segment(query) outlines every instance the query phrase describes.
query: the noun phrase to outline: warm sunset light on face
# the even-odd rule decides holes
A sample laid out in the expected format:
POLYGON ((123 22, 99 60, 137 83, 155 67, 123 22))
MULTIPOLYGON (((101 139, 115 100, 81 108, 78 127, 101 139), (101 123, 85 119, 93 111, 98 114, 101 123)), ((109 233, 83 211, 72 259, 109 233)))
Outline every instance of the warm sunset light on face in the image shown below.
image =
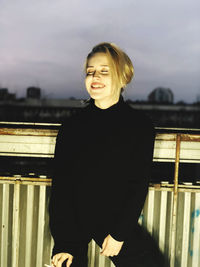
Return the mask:
POLYGON ((86 88, 91 97, 95 99, 99 99, 104 98, 110 96, 112 89, 112 81, 111 77, 110 68, 107 57, 104 53, 96 53, 88 62, 88 64, 85 82, 86 88))

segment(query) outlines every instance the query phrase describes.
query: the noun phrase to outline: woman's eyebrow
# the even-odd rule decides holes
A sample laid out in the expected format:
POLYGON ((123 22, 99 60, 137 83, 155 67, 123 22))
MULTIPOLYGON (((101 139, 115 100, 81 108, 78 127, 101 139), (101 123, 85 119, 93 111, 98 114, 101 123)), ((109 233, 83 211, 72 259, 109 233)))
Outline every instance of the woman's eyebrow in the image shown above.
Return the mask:
MULTIPOLYGON (((87 68, 90 68, 95 66, 87 66, 87 68)), ((102 66, 108 67, 108 65, 99 65, 102 66)))

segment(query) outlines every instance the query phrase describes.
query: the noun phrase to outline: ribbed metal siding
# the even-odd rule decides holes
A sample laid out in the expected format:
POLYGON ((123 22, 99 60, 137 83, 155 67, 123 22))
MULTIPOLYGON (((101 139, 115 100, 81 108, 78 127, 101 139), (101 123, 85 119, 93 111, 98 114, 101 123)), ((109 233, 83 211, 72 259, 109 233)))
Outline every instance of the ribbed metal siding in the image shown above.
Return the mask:
POLYGON ((200 190, 197 191, 193 190, 182 190, 185 192, 179 192, 178 205, 177 229, 176 238, 176 266, 187 267, 196 267, 200 266, 200 190))
MULTIPOLYGON (((48 215, 48 210, 47 210, 50 193, 50 182, 22 182, 1 180, 0 187, 0 225, 1 229, 0 234, 0 265, 4 267, 42 267, 46 263, 50 263, 51 250, 53 245, 53 241, 49 232, 48 215)), ((178 195, 178 206, 176 232, 175 267, 200 267, 200 188, 180 187, 178 195)), ((149 192, 142 212, 139 221, 154 237, 157 241, 161 250, 167 255, 169 255, 170 249, 170 240, 173 197, 172 186, 158 188, 154 186, 149 188, 149 192)), ((88 254, 90 267, 109 267, 114 266, 108 258, 100 255, 99 248, 92 239, 89 245, 88 254)))
MULTIPOLYGON (((47 184, 37 183, 37 185, 32 185, 30 181, 29 184, 21 184, 13 181, 11 185, 9 181, 4 181, 0 183, 0 229, 1 227, 0 236, 0 266, 7 267, 43 267, 45 263, 50 264, 51 253, 53 245, 53 240, 50 234, 49 227, 48 204, 50 193, 50 188, 47 184)), ((99 255, 100 248, 96 245, 94 241, 92 240, 89 245, 88 253, 89 259, 89 266, 94 267, 109 267, 114 266, 109 259, 103 256, 99 255)))
POLYGON ((30 185, 22 185, 18 183, 11 184, 3 182, 5 183, 0 185, 0 225, 1 229, 0 236, 0 249, 1 251, 0 266, 5 267, 27 267, 44 266, 44 263, 49 262, 52 243, 51 237, 49 232, 48 221, 47 203, 48 201, 50 188, 45 185, 41 185, 37 186, 29 184, 30 185))

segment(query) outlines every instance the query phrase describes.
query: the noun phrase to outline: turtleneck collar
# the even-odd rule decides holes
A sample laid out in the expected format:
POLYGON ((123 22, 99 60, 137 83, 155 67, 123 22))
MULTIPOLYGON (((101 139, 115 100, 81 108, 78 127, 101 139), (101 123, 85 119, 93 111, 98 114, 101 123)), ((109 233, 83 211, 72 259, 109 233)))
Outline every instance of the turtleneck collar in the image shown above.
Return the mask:
POLYGON ((89 99, 89 104, 88 106, 93 110, 97 112, 106 113, 104 112, 108 113, 107 112, 121 109, 122 106, 124 106, 125 102, 123 97, 120 93, 120 96, 118 102, 105 109, 102 109, 96 106, 95 103, 94 99, 92 98, 89 99))

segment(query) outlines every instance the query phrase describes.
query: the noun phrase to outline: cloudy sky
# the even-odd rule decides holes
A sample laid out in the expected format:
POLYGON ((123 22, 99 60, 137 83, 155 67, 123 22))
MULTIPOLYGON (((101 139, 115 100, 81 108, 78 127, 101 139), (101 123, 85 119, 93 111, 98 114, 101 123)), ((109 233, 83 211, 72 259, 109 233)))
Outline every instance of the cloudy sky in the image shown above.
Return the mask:
POLYGON ((27 86, 41 86, 44 97, 53 98, 66 98, 72 96, 79 98, 88 98, 84 85, 83 65, 85 58, 92 47, 96 44, 103 41, 114 42, 127 52, 133 62, 135 69, 135 78, 124 93, 125 98, 138 99, 146 99, 149 93, 158 86, 169 88, 174 92, 175 101, 183 100, 189 103, 195 101, 200 92, 200 0, 104 0, 98 1, 89 0, 0 0, 0 87, 8 87, 10 92, 16 93, 18 97, 25 96, 27 86))

